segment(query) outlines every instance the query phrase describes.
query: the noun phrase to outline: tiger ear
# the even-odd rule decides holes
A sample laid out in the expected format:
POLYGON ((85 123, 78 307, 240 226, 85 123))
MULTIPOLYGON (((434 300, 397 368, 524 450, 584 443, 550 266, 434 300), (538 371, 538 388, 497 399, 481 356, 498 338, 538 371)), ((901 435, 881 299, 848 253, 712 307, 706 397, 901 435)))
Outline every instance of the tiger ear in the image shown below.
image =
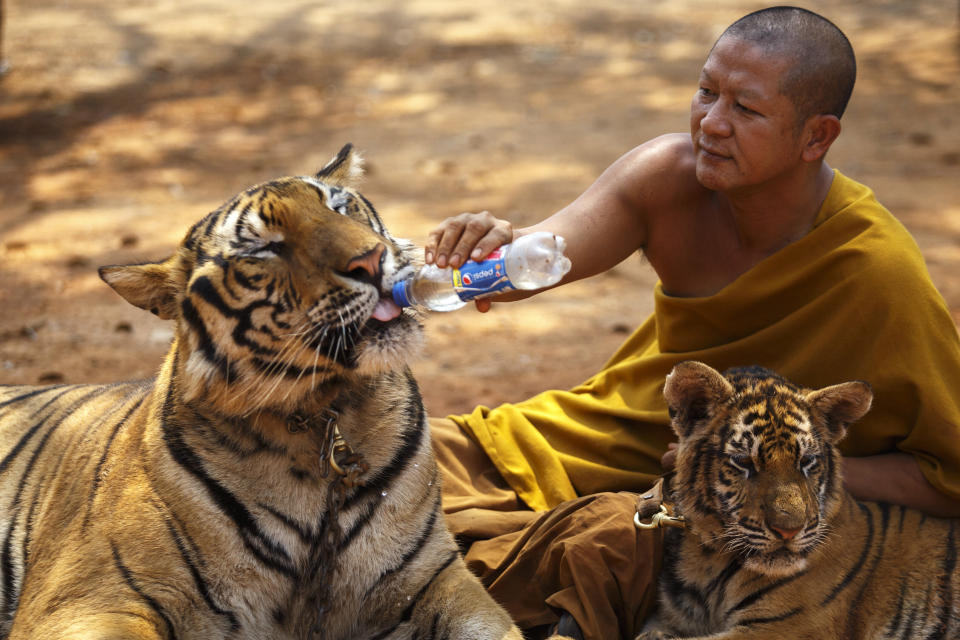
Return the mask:
POLYGON ((317 173, 315 177, 322 181, 348 187, 356 186, 363 174, 363 160, 359 152, 354 150, 352 144, 348 143, 321 169, 317 173))
POLYGON ((163 262, 132 265, 117 265, 101 267, 98 271, 101 278, 126 300, 136 306, 147 310, 164 319, 172 319, 177 317, 177 290, 172 277, 172 258, 163 262))
POLYGON ((728 400, 734 393, 732 385, 717 371, 705 364, 693 361, 678 363, 667 377, 664 388, 664 395, 671 418, 671 424, 678 437, 682 439, 691 436, 698 426, 702 425, 710 413, 710 407, 728 400))
POLYGON ((861 381, 852 381, 831 386, 807 393, 806 399, 813 409, 823 417, 829 440, 835 444, 845 437, 847 426, 859 419, 868 412, 872 404, 873 397, 872 388, 868 383, 861 381))

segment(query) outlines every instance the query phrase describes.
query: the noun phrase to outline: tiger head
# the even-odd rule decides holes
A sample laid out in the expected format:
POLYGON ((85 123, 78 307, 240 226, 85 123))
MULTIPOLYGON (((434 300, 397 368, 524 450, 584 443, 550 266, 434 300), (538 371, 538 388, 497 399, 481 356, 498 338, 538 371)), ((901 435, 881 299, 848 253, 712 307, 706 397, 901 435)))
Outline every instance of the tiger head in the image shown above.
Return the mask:
POLYGON ((840 454, 836 446, 846 432, 847 425, 865 415, 873 401, 871 387, 865 382, 849 382, 815 390, 803 389, 760 367, 731 369, 724 375, 699 362, 684 362, 677 365, 665 381, 664 394, 679 443, 675 473, 670 490, 690 528, 708 548, 730 552, 739 557, 747 569, 770 575, 789 575, 802 570, 828 534, 830 520, 841 503, 843 492, 840 454))
POLYGON ((160 263, 101 267, 100 276, 129 302, 177 323, 173 348, 178 391, 187 398, 205 398, 227 413, 240 414, 254 410, 293 411, 331 381, 377 373, 401 366, 420 345, 422 328, 415 312, 398 308, 389 296, 394 283, 414 273, 412 244, 393 239, 369 201, 353 188, 362 172, 362 158, 348 145, 315 176, 285 177, 246 189, 192 226, 173 255, 160 263))

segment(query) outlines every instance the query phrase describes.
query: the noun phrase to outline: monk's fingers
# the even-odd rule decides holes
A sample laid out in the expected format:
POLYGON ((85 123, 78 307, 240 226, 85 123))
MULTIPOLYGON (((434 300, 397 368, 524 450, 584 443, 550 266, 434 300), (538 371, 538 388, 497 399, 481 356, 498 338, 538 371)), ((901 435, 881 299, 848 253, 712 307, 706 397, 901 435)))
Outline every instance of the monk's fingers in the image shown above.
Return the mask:
MULTIPOLYGON (((425 248, 425 261, 429 263, 433 261, 440 267, 445 267, 452 263, 451 259, 456 247, 463 241, 463 237, 471 223, 472 218, 482 214, 462 213, 456 216, 449 217, 430 233, 425 248)), ((457 263, 452 266, 459 266, 457 263)))
POLYGON ((425 249, 425 259, 428 263, 434 262, 441 267, 449 266, 460 267, 468 258, 476 254, 481 258, 500 245, 512 239, 512 227, 509 222, 498 219, 488 212, 484 211, 479 213, 464 213, 448 218, 429 234, 425 249))
MULTIPOLYGON (((489 254, 501 246, 513 241, 513 228, 510 222, 500 219, 492 217, 492 225, 487 228, 477 230, 478 233, 484 233, 476 241, 474 245, 470 249, 469 254, 465 253, 460 254, 473 260, 478 261, 485 259, 489 254)), ((460 246, 458 245, 456 252, 459 253, 460 246)))
POLYGON ((465 222, 462 215, 448 218, 430 232, 424 245, 424 259, 427 264, 435 263, 441 267, 445 267, 451 250, 458 242, 465 226, 465 222))
POLYGON ((482 249, 478 247, 478 243, 488 245, 493 241, 486 237, 498 227, 498 219, 487 211, 476 213, 461 214, 458 222, 463 225, 458 240, 452 247, 447 255, 448 263, 454 267, 459 267, 476 253, 481 260, 486 254, 479 255, 482 249))

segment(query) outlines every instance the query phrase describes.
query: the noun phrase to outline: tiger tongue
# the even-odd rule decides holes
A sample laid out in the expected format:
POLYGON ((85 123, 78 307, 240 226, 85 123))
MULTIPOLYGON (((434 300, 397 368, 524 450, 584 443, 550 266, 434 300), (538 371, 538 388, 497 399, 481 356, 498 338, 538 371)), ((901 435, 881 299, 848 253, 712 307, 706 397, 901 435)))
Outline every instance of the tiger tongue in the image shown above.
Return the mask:
POLYGON ((378 302, 371 317, 382 322, 387 322, 395 318, 400 315, 401 311, 400 307, 392 300, 388 298, 381 298, 378 302))

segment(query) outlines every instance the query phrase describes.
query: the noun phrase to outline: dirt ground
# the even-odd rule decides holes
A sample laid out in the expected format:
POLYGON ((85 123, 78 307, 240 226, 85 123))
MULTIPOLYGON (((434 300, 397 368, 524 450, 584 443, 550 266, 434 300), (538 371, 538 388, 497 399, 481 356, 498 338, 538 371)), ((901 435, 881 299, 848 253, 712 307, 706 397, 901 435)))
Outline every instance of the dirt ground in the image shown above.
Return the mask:
MULTIPOLYGON (((190 224, 237 191, 262 179, 314 172, 348 140, 363 151, 370 164, 365 191, 396 234, 421 243, 436 222, 456 212, 486 208, 523 226, 569 202, 623 152, 658 133, 687 130, 688 106, 706 50, 726 24, 763 4, 743 1, 406 0, 237 2, 225 0, 8 0, 3 48, 10 66, 0 86, 0 383, 109 381, 154 375, 171 335, 171 326, 123 302, 96 275, 96 266, 159 259, 167 256, 190 224)), ((817 0, 801 4, 829 16, 848 33, 859 55, 859 79, 841 137, 828 158, 833 165, 869 185, 914 234, 955 317, 960 320, 960 32, 957 5, 949 0, 817 0)), ((592 374, 651 309, 654 273, 636 257, 603 276, 482 315, 467 310, 430 317, 425 355, 414 364, 430 413, 441 414, 523 398, 549 387, 570 387, 592 374)))

